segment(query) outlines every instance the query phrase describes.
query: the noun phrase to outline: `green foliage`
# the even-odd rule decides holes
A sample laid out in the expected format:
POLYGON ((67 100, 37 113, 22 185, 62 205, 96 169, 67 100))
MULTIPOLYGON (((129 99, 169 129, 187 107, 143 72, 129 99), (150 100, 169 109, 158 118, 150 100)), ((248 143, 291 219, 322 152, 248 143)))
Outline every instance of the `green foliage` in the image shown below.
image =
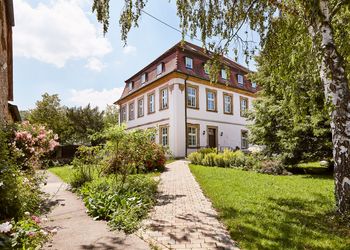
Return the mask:
POLYGON ((104 113, 103 119, 104 127, 107 128, 111 126, 114 126, 118 124, 119 122, 119 111, 116 105, 107 105, 106 109, 104 113))
POLYGON ((215 159, 217 155, 216 153, 209 153, 204 155, 204 160, 203 158, 202 164, 206 166, 215 166, 215 159))
POLYGON ((89 103, 86 107, 77 107, 67 108, 66 113, 67 118, 69 126, 68 127, 70 137, 67 141, 71 143, 82 144, 89 144, 95 142, 91 138, 92 135, 103 130, 104 127, 103 116, 104 113, 99 111, 98 107, 92 108, 89 103))
POLYGON ((350 245, 350 228, 344 223, 334 218, 334 197, 333 193, 334 181, 331 177, 302 175, 282 176, 265 175, 249 171, 243 171, 238 169, 212 168, 191 165, 190 168, 205 194, 211 200, 221 219, 228 229, 231 235, 237 242, 240 249, 264 249, 268 250, 281 249, 347 249, 350 245))
POLYGON ((195 152, 191 153, 189 156, 188 154, 188 158, 191 163, 201 165, 204 158, 204 155, 202 153, 198 152, 195 152))
POLYGON ((217 149, 215 148, 202 148, 197 151, 198 152, 204 155, 206 154, 213 153, 217 153, 217 149))
POLYGON ((44 125, 49 129, 53 130, 54 133, 59 135, 60 141, 64 144, 69 138, 68 129, 68 120, 66 114, 65 108, 61 106, 59 98, 57 94, 51 95, 47 93, 42 95, 42 100, 36 102, 36 107, 29 112, 28 119, 32 124, 37 124, 44 125))
POLYGON ((146 215, 155 202, 155 196, 157 187, 157 183, 149 177, 145 176, 132 176, 127 179, 125 183, 121 185, 120 181, 112 176, 108 177, 100 178, 86 184, 81 188, 80 193, 82 194, 85 205, 89 211, 89 214, 96 219, 103 219, 109 221, 109 224, 112 228, 125 231, 126 233, 130 233, 136 230, 140 222, 146 215))

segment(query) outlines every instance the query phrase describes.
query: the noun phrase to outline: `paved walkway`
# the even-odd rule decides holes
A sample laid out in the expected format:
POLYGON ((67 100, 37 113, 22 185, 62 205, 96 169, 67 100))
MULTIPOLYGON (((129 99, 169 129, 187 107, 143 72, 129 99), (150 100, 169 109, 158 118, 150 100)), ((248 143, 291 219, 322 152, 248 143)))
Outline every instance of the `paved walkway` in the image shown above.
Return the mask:
POLYGON ((161 175, 161 182, 159 186, 160 193, 158 199, 158 203, 150 214, 150 219, 144 221, 143 229, 138 231, 138 234, 146 240, 161 249, 239 249, 235 247, 228 233, 223 226, 217 219, 217 213, 212 207, 211 203, 203 194, 198 184, 192 175, 185 161, 177 161, 167 165, 167 171, 161 175))
POLYGON ((135 235, 126 235, 123 233, 115 231, 114 232, 110 231, 106 222, 102 221, 94 221, 91 217, 86 214, 86 209, 82 201, 74 194, 67 190, 67 184, 63 183, 60 179, 48 171, 48 184, 42 189, 54 197, 51 202, 56 205, 51 212, 47 215, 48 221, 43 224, 52 229, 57 229, 57 234, 53 235, 51 241, 46 244, 43 249, 60 250, 91 249, 133 249, 140 250, 149 249, 148 244, 135 235))

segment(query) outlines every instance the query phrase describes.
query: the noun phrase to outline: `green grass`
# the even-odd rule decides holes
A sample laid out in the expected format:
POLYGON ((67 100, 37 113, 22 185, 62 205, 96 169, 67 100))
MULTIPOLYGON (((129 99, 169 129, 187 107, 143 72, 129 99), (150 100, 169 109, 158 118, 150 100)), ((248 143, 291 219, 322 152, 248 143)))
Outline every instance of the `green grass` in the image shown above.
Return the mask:
POLYGON ((322 166, 321 166, 319 161, 317 161, 315 162, 301 163, 297 164, 297 167, 302 168, 326 168, 322 166))
POLYGON ((71 166, 64 166, 60 167, 52 167, 47 170, 56 175, 64 181, 64 182, 69 183, 71 177, 73 172, 71 166))
POLYGON ((237 241, 241 249, 350 249, 350 228, 344 226, 333 217, 334 202, 333 189, 334 185, 332 177, 326 176, 295 175, 291 176, 272 176, 234 169, 220 168, 191 165, 191 170, 205 193, 211 200, 214 206, 219 212, 220 217, 227 227, 233 239, 237 241))

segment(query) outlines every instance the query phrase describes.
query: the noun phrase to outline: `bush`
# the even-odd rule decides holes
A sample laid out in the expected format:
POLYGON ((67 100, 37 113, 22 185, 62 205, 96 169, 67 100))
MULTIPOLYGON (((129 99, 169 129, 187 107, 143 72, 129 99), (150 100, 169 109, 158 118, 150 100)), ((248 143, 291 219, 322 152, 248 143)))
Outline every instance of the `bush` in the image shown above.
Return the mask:
POLYGON ((188 157, 188 158, 191 162, 193 164, 201 165, 204 158, 204 155, 202 153, 198 152, 195 152, 191 153, 188 157))
POLYGON ((226 161, 224 155, 222 154, 217 154, 216 156, 215 154, 214 163, 215 161, 215 166, 221 167, 225 167, 229 166, 228 163, 228 161, 226 161))
POLYGON ((97 179, 85 184, 80 191, 83 197, 84 203, 88 210, 89 215, 97 219, 103 219, 109 221, 109 225, 114 229, 123 230, 127 233, 131 233, 137 229, 140 222, 147 214, 149 210, 155 203, 155 196, 157 188, 157 182, 146 176, 131 176, 123 183, 112 176, 97 179))
POLYGON ((217 153, 217 149, 215 148, 202 148, 198 150, 198 152, 204 155, 211 153, 217 153))
POLYGON ((286 171, 285 167, 280 159, 269 159, 260 162, 258 172, 267 174, 278 175, 285 175, 290 174, 290 173, 286 171))
POLYGON ((202 165, 209 166, 215 166, 215 159, 217 155, 216 153, 209 153, 205 155, 202 163, 204 164, 202 165))

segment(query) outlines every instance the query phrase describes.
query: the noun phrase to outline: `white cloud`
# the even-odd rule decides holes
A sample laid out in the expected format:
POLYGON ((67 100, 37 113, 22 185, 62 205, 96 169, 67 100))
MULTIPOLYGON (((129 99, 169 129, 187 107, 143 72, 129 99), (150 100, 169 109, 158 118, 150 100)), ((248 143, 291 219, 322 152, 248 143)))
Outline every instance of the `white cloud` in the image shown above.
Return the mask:
POLYGON ((106 67, 105 65, 102 61, 97 58, 93 57, 94 58, 90 58, 85 66, 87 68, 93 71, 99 72, 103 71, 101 70, 106 67))
POLYGON ((123 49, 123 53, 127 55, 136 55, 137 49, 135 46, 130 45, 126 45, 123 49))
POLYGON ((90 103, 92 107, 97 106, 101 109, 105 109, 106 105, 111 105, 120 98, 124 88, 120 87, 121 88, 105 89, 104 89, 100 91, 93 89, 88 89, 78 90, 74 89, 70 90, 71 94, 71 96, 69 99, 70 103, 71 102, 75 105, 81 106, 85 106, 89 104, 90 103))
POLYGON ((43 62, 53 64, 58 67, 63 67, 68 60, 75 59, 82 59, 94 57, 101 57, 112 51, 111 43, 99 33, 95 25, 89 19, 87 15, 82 9, 82 5, 85 5, 85 1, 79 0, 65 0, 49 1, 45 3, 40 3, 35 7, 33 7, 23 0, 15 0, 15 18, 16 24, 14 30, 14 55, 30 58, 34 58, 43 62))

